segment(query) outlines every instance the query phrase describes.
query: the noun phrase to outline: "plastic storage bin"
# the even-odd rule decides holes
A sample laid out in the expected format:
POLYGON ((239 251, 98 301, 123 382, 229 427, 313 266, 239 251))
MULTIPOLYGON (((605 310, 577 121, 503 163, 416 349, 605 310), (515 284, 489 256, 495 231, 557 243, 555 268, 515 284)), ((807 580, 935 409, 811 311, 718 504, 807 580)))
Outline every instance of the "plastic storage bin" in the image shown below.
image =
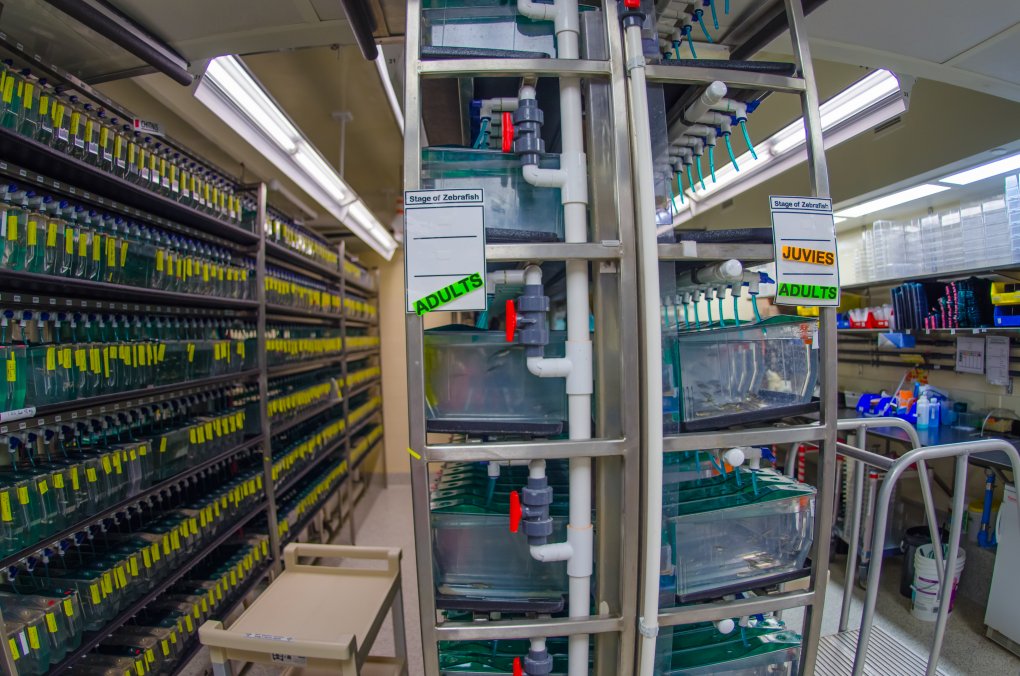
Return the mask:
POLYGON ((794 632, 785 629, 782 623, 774 620, 767 620, 728 634, 720 634, 712 624, 708 623, 680 627, 662 632, 657 642, 657 658, 656 673, 665 676, 788 676, 798 672, 801 637, 794 632))
POLYGON ((535 21, 520 14, 515 3, 508 0, 426 0, 422 5, 422 58, 466 56, 493 57, 554 57, 556 53, 554 26, 552 21, 535 21))
POLYGON ((730 425, 762 422, 817 410, 817 403, 812 401, 818 370, 817 319, 774 317, 758 323, 691 332, 663 331, 664 385, 664 432, 695 431, 722 428, 730 425))
POLYGON ((801 573, 812 542, 815 488, 768 470, 739 469, 725 475, 664 487, 663 517, 671 550, 678 599, 683 602, 715 597, 799 577, 801 573))
MULTIPOLYGON (((427 430, 431 432, 487 434, 520 434, 536 436, 555 436, 562 432, 566 418, 565 380, 557 378, 540 378, 527 371, 525 347, 507 342, 503 331, 482 331, 466 327, 450 326, 425 331, 424 366, 427 430)), ((565 332, 550 332, 550 343, 546 348, 546 357, 563 357, 565 332)))
MULTIPOLYGON (((545 242, 562 241, 564 237, 563 213, 560 189, 533 186, 523 179, 519 155, 495 151, 436 147, 422 150, 421 183, 422 189, 482 189, 484 197, 484 218, 487 243, 514 242, 545 242)), ((539 164, 541 168, 559 168, 559 155, 548 154, 541 157, 539 164)))

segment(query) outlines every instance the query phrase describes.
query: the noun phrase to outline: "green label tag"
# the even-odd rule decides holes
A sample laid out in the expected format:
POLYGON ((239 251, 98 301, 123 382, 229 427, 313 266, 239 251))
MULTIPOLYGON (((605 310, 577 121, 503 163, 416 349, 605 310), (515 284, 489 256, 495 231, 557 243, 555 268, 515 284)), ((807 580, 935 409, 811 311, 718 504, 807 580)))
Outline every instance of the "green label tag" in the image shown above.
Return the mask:
POLYGON ((443 306, 458 298, 474 291, 482 287, 484 283, 480 274, 475 273, 427 295, 415 302, 415 312, 419 316, 443 306))

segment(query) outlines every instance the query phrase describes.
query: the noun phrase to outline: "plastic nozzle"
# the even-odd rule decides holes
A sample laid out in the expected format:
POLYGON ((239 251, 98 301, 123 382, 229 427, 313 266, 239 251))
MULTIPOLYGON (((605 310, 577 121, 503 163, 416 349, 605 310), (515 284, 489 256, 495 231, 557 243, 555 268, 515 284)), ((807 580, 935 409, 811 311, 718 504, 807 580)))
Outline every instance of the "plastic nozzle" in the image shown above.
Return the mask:
POLYGON ((724 14, 727 15, 730 13, 730 0, 725 0, 724 7, 724 14))
POLYGON ((679 49, 681 44, 681 41, 675 41, 673 44, 674 53, 676 60, 680 60, 680 53, 679 49))
POLYGON ((728 155, 732 164, 734 167, 735 171, 739 172, 739 168, 733 151, 731 142, 730 138, 730 134, 724 134, 725 145, 726 145, 728 155))
POLYGON ((677 178, 678 192, 681 200, 681 204, 685 204, 684 192, 683 183, 683 176, 682 172, 677 172, 677 178))
POLYGON ((695 166, 698 179, 702 189, 706 190, 707 188, 705 184, 701 164, 701 157, 697 156, 695 166))
POLYGON ((484 146, 487 136, 487 130, 489 123, 489 118, 481 118, 479 133, 473 145, 473 148, 478 149, 484 146))
POLYGON ((708 151, 709 167, 710 173, 713 183, 717 183, 715 172, 714 154, 714 150, 715 146, 710 146, 708 151))
POLYGON ((719 24, 717 14, 716 6, 714 0, 709 0, 709 6, 710 6, 713 23, 715 29, 719 31, 719 24))
POLYGON ((739 123, 745 142, 751 155, 753 159, 757 160, 758 159, 752 143, 750 139, 746 124, 746 120, 741 119, 739 123))

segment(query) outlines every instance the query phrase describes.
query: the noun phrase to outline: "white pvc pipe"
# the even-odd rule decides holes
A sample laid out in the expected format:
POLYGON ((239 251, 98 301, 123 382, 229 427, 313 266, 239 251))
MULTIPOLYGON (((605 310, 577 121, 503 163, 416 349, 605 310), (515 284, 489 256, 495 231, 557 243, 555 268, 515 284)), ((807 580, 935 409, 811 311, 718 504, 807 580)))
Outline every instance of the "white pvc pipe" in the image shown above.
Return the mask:
POLYGON ((639 670, 640 676, 653 676, 658 628, 661 533, 662 521, 662 482, 663 460, 662 438, 661 371, 662 356, 658 315, 659 284, 654 185, 652 171, 651 140, 645 71, 640 25, 632 25, 625 30, 625 49, 628 74, 628 94, 631 112, 631 142, 636 172, 635 193, 637 208, 637 233, 640 274, 639 278, 642 328, 641 335, 645 380, 642 407, 645 412, 643 433, 646 471, 645 484, 646 494, 644 570, 641 579, 639 634, 641 643, 639 670))
POLYGON ((698 120, 702 115, 706 113, 726 95, 727 91, 726 85, 718 80, 710 84, 699 98, 683 111, 670 133, 671 137, 682 135, 688 126, 698 120))
POLYGON ((676 281, 677 288, 682 288, 690 286, 699 286, 722 283, 727 284, 743 280, 743 274, 744 270, 742 264, 737 259, 731 259, 697 269, 686 271, 677 276, 676 281))

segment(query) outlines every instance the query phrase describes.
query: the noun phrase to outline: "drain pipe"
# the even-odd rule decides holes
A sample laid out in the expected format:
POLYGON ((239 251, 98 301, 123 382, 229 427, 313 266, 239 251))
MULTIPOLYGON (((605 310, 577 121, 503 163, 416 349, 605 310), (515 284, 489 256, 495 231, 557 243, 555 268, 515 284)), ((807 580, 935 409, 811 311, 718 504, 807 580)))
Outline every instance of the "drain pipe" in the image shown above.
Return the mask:
MULTIPOLYGON (((546 185, 543 180, 550 178, 558 182, 564 211, 565 241, 569 243, 587 242, 587 170, 583 142, 583 119, 580 78, 563 76, 560 80, 560 103, 562 146, 560 169, 551 174, 537 167, 538 154, 524 155, 523 175, 526 181, 537 186, 546 185)), ((568 399, 568 431, 570 440, 591 439, 592 347, 589 326, 589 287, 587 261, 566 261, 567 332, 566 358, 569 362, 569 372, 565 374, 568 399)), ((591 519, 591 458, 574 458, 569 459, 569 507, 568 542, 571 548, 567 562, 569 581, 569 618, 587 618, 590 614, 590 583, 593 567, 593 533, 591 519)), ((554 21, 558 59, 579 59, 579 17, 578 0, 557 0, 552 4, 537 3, 532 0, 517 0, 518 11, 529 18, 554 21)), ((589 634, 579 634, 568 637, 568 676, 587 676, 589 669, 589 634)), ((527 95, 534 104, 534 89, 521 87, 518 114, 525 105, 527 95)))
POLYGON ((631 121, 631 141, 635 171, 635 199, 637 207, 637 233, 642 331, 641 336, 645 382, 642 405, 644 420, 646 515, 644 539, 644 569, 641 578, 641 616, 638 623, 641 644, 639 670, 640 676, 653 676, 658 630, 659 595, 659 572, 661 540, 663 451, 662 444, 662 385, 661 374, 662 352, 658 320, 660 291, 659 287, 654 185, 652 176, 651 139, 641 27, 645 17, 638 2, 635 8, 628 1, 622 16, 631 121))
POLYGON ((699 98, 683 111, 670 131, 671 138, 678 138, 683 135, 687 128, 696 123, 701 116, 707 113, 716 106, 725 96, 727 92, 727 86, 722 81, 713 81, 706 89, 699 98))

